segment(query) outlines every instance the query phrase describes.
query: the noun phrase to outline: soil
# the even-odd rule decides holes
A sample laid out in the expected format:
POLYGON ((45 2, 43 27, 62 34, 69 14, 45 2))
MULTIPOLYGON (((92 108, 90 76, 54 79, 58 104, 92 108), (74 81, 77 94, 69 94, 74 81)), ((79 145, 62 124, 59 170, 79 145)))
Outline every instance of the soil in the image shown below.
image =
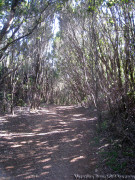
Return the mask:
POLYGON ((0 179, 7 180, 21 180, 25 179, 52 180, 71 180, 75 179, 75 174, 84 175, 88 174, 90 175, 95 174, 96 167, 97 163, 96 149, 97 147, 91 145, 91 142, 94 137, 95 127, 97 119, 94 111, 90 113, 88 109, 78 107, 74 106, 48 106, 37 111, 29 111, 29 108, 15 109, 15 115, 10 115, 0 116, 0 179))

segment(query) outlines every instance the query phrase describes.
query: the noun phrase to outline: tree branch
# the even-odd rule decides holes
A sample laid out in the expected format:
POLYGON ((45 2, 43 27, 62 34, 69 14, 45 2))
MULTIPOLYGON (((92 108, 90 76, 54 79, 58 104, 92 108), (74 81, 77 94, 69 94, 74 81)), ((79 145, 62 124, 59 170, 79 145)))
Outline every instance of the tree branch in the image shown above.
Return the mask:
POLYGON ((19 0, 13 0, 12 2, 11 9, 10 13, 7 19, 7 21, 4 25, 3 28, 0 33, 0 44, 3 38, 7 32, 7 31, 10 26, 15 15, 15 11, 17 6, 18 6, 19 2, 19 0))
MULTIPOLYGON (((38 19, 37 21, 36 19, 36 24, 29 32, 24 35, 23 35, 12 41, 7 43, 4 47, 0 49, 0 60, 3 56, 5 50, 6 51, 9 46, 14 43, 20 40, 21 39, 22 39, 32 34, 35 29, 36 29, 38 25, 41 21, 41 14, 47 9, 50 4, 51 3, 48 3, 45 8, 41 11, 40 16, 38 19)), ((14 34, 18 31, 14 30, 16 31, 14 34)), ((18 29, 19 31, 19 28, 18 29)))

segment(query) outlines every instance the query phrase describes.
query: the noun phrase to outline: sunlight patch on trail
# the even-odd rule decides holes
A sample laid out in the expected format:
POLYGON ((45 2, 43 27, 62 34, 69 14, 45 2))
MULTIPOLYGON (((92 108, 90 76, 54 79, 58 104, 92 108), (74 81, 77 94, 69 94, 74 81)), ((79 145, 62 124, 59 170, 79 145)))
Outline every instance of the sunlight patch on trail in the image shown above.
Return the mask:
POLYGON ((83 115, 84 114, 74 114, 73 117, 79 117, 83 115))
POLYGON ((97 120, 97 117, 91 118, 85 118, 79 117, 81 118, 72 118, 73 121, 92 121, 97 120))
POLYGON ((0 131, 0 137, 6 137, 4 138, 8 137, 7 138, 22 137, 27 137, 38 136, 42 136, 55 134, 60 133, 64 133, 70 131, 67 129, 68 130, 63 130, 59 129, 57 130, 45 133, 9 133, 5 131, 0 131))
POLYGON ((4 125, 3 124, 8 122, 4 117, 0 117, 0 125, 4 125))
POLYGON ((77 161, 81 159, 85 159, 85 156, 78 156, 80 157, 73 158, 70 162, 72 163, 77 161))

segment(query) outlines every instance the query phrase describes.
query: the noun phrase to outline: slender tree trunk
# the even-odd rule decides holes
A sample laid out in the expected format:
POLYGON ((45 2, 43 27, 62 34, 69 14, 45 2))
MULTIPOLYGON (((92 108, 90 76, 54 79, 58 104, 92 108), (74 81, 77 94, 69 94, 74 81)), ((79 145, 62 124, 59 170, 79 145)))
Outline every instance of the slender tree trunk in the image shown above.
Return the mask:
POLYGON ((101 129, 101 119, 102 121, 101 116, 101 114, 99 100, 99 81, 98 76, 99 66, 98 51, 97 46, 96 27, 95 29, 96 16, 94 12, 93 12, 92 16, 92 20, 93 36, 94 51, 95 59, 95 80, 96 78, 95 87, 95 100, 97 112, 98 120, 98 124, 100 131, 101 129))
MULTIPOLYGON (((14 95, 15 87, 15 83, 13 82, 12 85, 11 99, 11 112, 14 116, 14 95)), ((13 78, 12 80, 13 81, 13 78)))

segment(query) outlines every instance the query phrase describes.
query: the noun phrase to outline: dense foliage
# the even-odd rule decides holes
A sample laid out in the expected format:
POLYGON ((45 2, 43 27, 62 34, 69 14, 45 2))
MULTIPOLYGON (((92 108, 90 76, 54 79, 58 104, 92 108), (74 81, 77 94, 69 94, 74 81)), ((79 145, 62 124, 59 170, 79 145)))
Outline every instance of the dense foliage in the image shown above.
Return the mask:
POLYGON ((13 106, 19 106, 29 105, 33 108, 37 107, 42 103, 69 104, 79 103, 87 106, 96 108, 100 126, 102 121, 101 117, 103 111, 108 110, 112 113, 112 119, 111 125, 116 124, 115 119, 124 112, 124 116, 119 123, 123 122, 122 130, 129 129, 134 132, 134 121, 135 81, 135 4, 133 0, 109 0, 63 1, 52 1, 28 0, 30 1, 20 0, 7 1, 2 0, 0 3, 0 14, 1 18, 0 23, 1 28, 0 37, 0 90, 1 110, 5 112, 10 108, 13 113, 13 106), (56 18, 59 23, 59 32, 55 35, 53 34, 56 18))
POLYGON ((57 65, 61 75, 65 81, 65 88, 72 94, 72 103, 77 102, 90 107, 96 107, 98 116, 99 124, 100 128, 102 125, 102 112, 108 110, 111 114, 111 118, 109 122, 111 130, 118 131, 120 136, 128 138, 134 145, 134 140, 135 126, 134 121, 135 115, 134 111, 135 97, 135 21, 134 23, 135 15, 135 5, 134 1, 115 1, 108 0, 110 1, 86 1, 74 6, 69 3, 59 15, 60 27, 60 32, 57 36, 54 43, 55 50, 55 54, 58 60, 57 65))

